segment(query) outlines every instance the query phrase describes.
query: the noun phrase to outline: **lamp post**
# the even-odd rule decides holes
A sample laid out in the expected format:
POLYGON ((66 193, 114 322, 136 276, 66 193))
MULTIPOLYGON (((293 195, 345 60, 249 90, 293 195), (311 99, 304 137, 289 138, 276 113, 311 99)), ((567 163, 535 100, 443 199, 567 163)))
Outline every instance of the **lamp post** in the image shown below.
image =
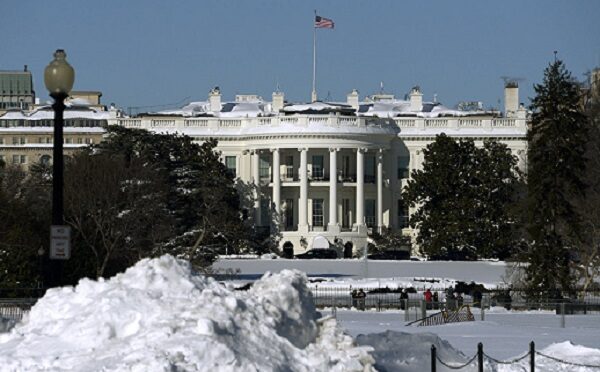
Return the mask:
MULTIPOLYGON (((68 96, 73 86, 75 75, 74 70, 66 60, 66 54, 63 49, 58 49, 54 54, 54 58, 45 69, 44 74, 44 81, 50 95, 55 100, 52 106, 54 113, 53 169, 52 186, 52 218, 50 259, 68 259, 70 255, 70 229, 64 225, 63 200, 63 191, 64 185, 63 176, 64 172, 63 149, 63 129, 64 123, 63 116, 65 107, 64 101, 68 96)), ((52 274, 58 277, 61 265, 55 262, 52 274)), ((57 280, 53 280, 51 284, 57 284, 57 280)))

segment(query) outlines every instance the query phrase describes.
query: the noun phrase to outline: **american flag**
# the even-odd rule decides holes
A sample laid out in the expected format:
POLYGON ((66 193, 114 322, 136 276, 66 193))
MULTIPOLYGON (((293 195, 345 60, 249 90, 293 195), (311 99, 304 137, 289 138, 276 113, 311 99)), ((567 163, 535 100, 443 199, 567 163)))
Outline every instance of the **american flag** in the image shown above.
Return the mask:
POLYGON ((334 28, 334 24, 333 20, 323 17, 319 16, 315 16, 315 28, 328 28, 332 29, 334 28))

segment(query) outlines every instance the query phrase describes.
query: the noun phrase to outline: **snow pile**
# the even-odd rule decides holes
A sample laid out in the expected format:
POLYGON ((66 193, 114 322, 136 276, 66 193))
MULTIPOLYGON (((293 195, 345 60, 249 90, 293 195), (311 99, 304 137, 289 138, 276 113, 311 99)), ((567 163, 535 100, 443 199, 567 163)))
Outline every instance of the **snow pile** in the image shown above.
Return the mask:
MULTIPOLYGON (((535 356, 536 371, 571 372, 592 372, 600 370, 600 350, 572 344, 569 340, 564 342, 555 343, 541 350, 540 353, 562 361, 561 362, 539 355, 535 356)), ((512 371, 523 370, 515 367, 512 369, 499 369, 499 371, 512 371)), ((520 363, 523 368, 528 368, 528 359, 520 363)))
MULTIPOLYGON (((359 335, 356 339, 359 345, 364 345, 374 347, 374 352, 372 353, 376 360, 375 368, 382 371, 415 372, 430 371, 431 367, 430 357, 431 353, 431 346, 435 344, 437 356, 446 363, 452 366, 462 365, 467 362, 469 358, 456 349, 452 347, 450 343, 431 333, 421 333, 415 334, 393 331, 387 331, 382 333, 363 335, 359 335)), ((471 363, 460 371, 477 371, 476 363, 471 363)), ((437 366, 437 371, 443 372, 453 370, 442 365, 438 361, 437 366)), ((487 363, 485 370, 489 370, 488 365, 487 363)))
MULTIPOLYGON (((432 333, 420 333, 412 334, 394 331, 385 331, 387 332, 359 335, 356 339, 359 345, 371 346, 375 349, 372 353, 376 360, 375 368, 382 371, 414 372, 429 371, 431 367, 431 346, 435 344, 437 357, 447 364, 453 367, 461 366, 471 360, 475 353, 473 349, 473 355, 466 356, 460 351, 456 349, 447 341, 432 333)), ((551 345, 538 352, 559 360, 547 358, 538 354, 535 358, 536 371, 557 372, 588 372, 597 371, 600 364, 600 350, 573 344, 567 341, 551 345)), ((520 372, 529 369, 530 360, 528 356, 518 363, 498 364, 484 357, 484 370, 503 372, 520 372)), ((478 371, 477 358, 459 371, 478 371)), ((438 361, 436 365, 436 370, 442 372, 449 372, 457 369, 446 367, 438 361)), ((510 358, 512 361, 518 357, 510 358)), ((520 355, 526 355, 525 351, 520 355)))
POLYGON ((293 371, 370 371, 373 360, 367 347, 357 347, 352 338, 342 332, 333 318, 318 319, 306 283, 305 275, 296 271, 283 271, 277 274, 267 274, 247 292, 230 289, 209 278, 193 275, 188 263, 168 255, 157 259, 143 260, 125 272, 105 281, 81 280, 77 286, 50 290, 32 309, 29 315, 9 333, 0 335, 0 371, 38 371, 42 370, 97 371, 237 371, 241 370, 258 371, 288 370, 293 371))

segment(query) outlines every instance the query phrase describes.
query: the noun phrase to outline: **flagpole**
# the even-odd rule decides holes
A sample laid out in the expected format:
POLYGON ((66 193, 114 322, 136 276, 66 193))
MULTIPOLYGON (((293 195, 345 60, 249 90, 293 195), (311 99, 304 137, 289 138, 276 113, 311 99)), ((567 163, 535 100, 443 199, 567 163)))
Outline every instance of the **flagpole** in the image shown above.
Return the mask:
POLYGON ((313 102, 317 100, 316 85, 316 31, 317 29, 315 25, 317 14, 316 10, 314 11, 315 17, 313 21, 313 75, 312 88, 311 101, 313 102))

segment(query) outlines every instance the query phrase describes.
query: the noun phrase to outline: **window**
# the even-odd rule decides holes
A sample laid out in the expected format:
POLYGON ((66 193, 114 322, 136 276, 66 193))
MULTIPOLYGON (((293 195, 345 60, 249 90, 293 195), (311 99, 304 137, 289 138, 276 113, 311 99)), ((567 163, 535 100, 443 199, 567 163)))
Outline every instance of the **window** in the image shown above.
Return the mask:
POLYGON ((294 157, 292 156, 286 156, 285 159, 286 173, 285 175, 286 179, 294 179, 294 157))
POLYGON ((285 225, 286 229, 292 229, 294 225, 294 200, 292 199, 286 199, 284 211, 285 215, 285 225))
POLYGON ((0 137, 0 145, 3 145, 4 143, 4 138, 2 137, 0 137))
POLYGON ((408 228, 409 226, 409 209, 407 204, 406 206, 402 199, 398 199, 397 203, 398 209, 397 207, 398 227, 399 229, 408 228))
POLYGON ((19 142, 19 138, 17 137, 13 137, 12 140, 13 145, 17 145, 19 142))
POLYGON ((228 171, 235 177, 237 176, 236 161, 237 161, 236 156, 226 156, 225 159, 225 165, 228 171))
POLYGON ((12 163, 15 164, 26 164, 27 162, 27 156, 25 155, 13 155, 12 159, 12 163))
POLYGON ((342 199, 342 227, 345 228, 349 228, 350 226, 350 199, 344 198, 346 199, 342 199))
POLYGON ((79 137, 78 139, 77 137, 77 143, 79 144, 83 144, 83 138, 79 137))
POLYGON ((346 155, 345 154, 342 158, 342 178, 344 181, 351 178, 351 170, 350 172, 351 167, 350 160, 350 156, 346 155))
POLYGON ((366 155, 365 158, 365 172, 364 181, 367 183, 375 183, 375 177, 376 159, 374 155, 366 155))
POLYGON ((45 165, 49 165, 50 163, 51 157, 48 155, 42 155, 40 158, 40 163, 45 165))
POLYGON ((259 178, 262 180, 271 178, 270 177, 270 167, 269 160, 263 156, 259 156, 259 178))
POLYGON ((398 156, 397 161, 397 178, 400 179, 405 179, 409 178, 409 170, 410 156, 408 155, 401 155, 403 156, 398 156))
POLYGON ((67 144, 71 144, 72 142, 72 138, 67 137, 65 140, 66 145, 67 144))
POLYGON ((375 200, 373 199, 366 199, 365 202, 365 219, 367 227, 371 228, 375 227, 376 223, 375 212, 376 207, 375 206, 375 200))
POLYGON ((5 162, 5 158, 4 155, 0 155, 0 163, 4 163, 5 162))
POLYGON ((320 226, 320 227, 324 226, 323 205, 323 199, 313 199, 312 208, 312 225, 315 226, 320 226))
POLYGON ((93 142, 92 138, 85 138, 85 143, 88 144, 92 144, 93 142))
POLYGON ((322 155, 316 155, 312 157, 312 178, 316 180, 322 180, 324 177, 323 167, 324 159, 322 155))

